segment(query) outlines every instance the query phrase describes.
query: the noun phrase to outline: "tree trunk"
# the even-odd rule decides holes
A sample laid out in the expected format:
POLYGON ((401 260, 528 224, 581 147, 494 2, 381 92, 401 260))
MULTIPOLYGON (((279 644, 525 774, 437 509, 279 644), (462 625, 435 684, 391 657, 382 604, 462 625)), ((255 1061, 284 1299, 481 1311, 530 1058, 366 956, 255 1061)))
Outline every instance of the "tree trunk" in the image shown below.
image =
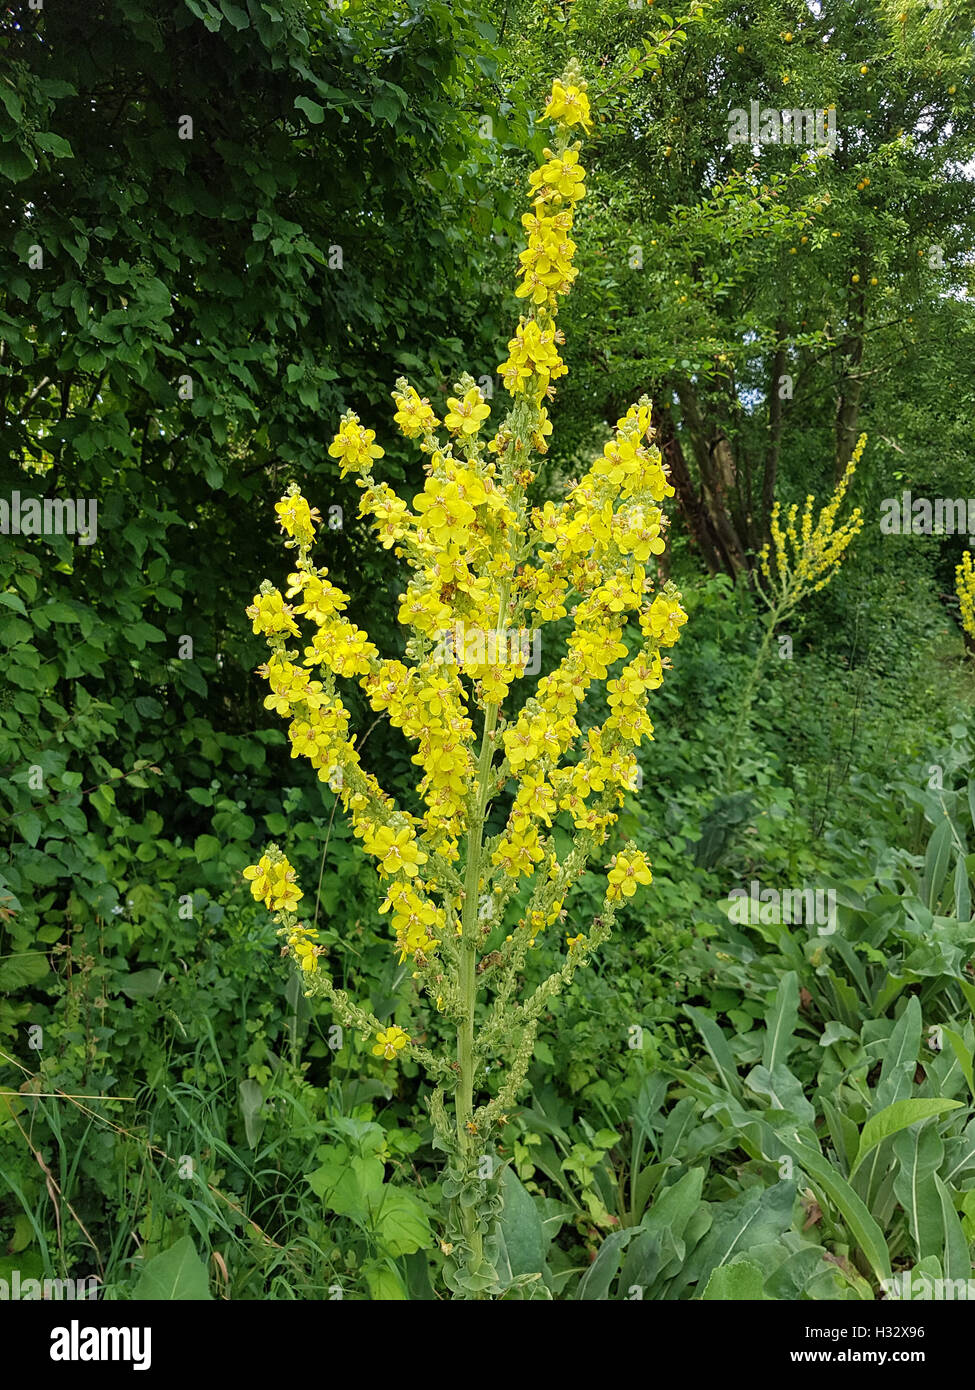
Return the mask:
POLYGON ((761 523, 761 537, 763 541, 768 541, 771 511, 774 504, 777 474, 784 420, 784 402, 780 392, 782 379, 788 362, 785 335, 788 327, 782 319, 776 323, 777 344, 771 367, 768 391, 769 407, 769 434, 763 473, 761 523))
POLYGON ((682 379, 676 387, 682 410, 683 422, 687 429, 702 479, 703 500, 722 558, 722 566, 733 579, 747 569, 745 550, 729 510, 727 499, 736 486, 736 467, 730 443, 722 430, 718 429, 709 440, 694 388, 688 380, 682 379))
POLYGON ((680 444, 676 437, 672 413, 654 404, 652 418, 657 443, 669 472, 670 481, 675 488, 680 511, 688 528, 692 543, 697 547, 710 574, 714 575, 724 568, 708 513, 696 491, 680 444))
POLYGON ((850 331, 843 340, 842 351, 843 371, 837 403, 836 428, 835 478, 838 482, 852 456, 858 435, 859 410, 863 386, 860 370, 864 355, 864 297, 862 293, 855 296, 850 331))

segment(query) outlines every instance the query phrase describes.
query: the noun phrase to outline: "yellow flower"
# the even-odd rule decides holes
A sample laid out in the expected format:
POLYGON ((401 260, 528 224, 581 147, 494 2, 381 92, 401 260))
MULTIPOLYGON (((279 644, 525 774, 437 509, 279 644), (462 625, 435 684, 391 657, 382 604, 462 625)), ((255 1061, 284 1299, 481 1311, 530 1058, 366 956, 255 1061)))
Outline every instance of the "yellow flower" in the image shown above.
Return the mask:
POLYGON ((609 886, 606 896, 608 901, 615 901, 623 897, 632 897, 640 884, 647 885, 651 883, 652 879, 650 868, 642 852, 636 851, 628 856, 622 853, 615 856, 608 877, 609 886))
POLYGON ((295 487, 274 506, 282 529, 289 535, 297 539, 301 545, 309 545, 314 540, 315 525, 322 520, 319 512, 310 508, 308 503, 295 487))
POLYGON ((427 480, 423 493, 414 498, 414 506, 427 531, 438 548, 444 549, 453 541, 462 546, 466 544, 467 532, 475 520, 476 510, 462 493, 457 482, 443 482, 433 478, 427 480))
POLYGON ((543 114, 545 118, 554 120, 567 127, 578 124, 587 132, 591 127, 591 121, 589 101, 582 87, 571 83, 566 86, 557 78, 553 84, 549 99, 543 114))
POLYGON ((462 400, 452 397, 448 397, 447 404, 449 409, 444 422, 447 427, 452 433, 459 434, 466 438, 477 434, 482 423, 490 415, 490 408, 484 401, 479 389, 475 386, 467 391, 462 400))
POLYGON ((302 926, 296 926, 288 935, 287 944, 294 954, 301 969, 306 973, 314 973, 317 969, 319 948, 316 944, 318 940, 318 933, 313 929, 302 926))
POLYGON ((836 526, 836 518, 866 444, 866 435, 862 434, 858 440, 849 463, 830 500, 813 525, 814 496, 806 496, 802 519, 798 519, 798 503, 789 507, 784 530, 781 524, 782 509, 777 501, 772 507, 769 527, 771 539, 758 556, 758 566, 766 584, 759 587, 767 605, 781 617, 794 608, 807 593, 818 592, 836 575, 846 549, 864 525, 860 508, 854 508, 848 520, 840 526, 836 526))
POLYGON ((394 420, 406 438, 414 439, 435 429, 439 422, 427 398, 421 398, 414 388, 401 379, 397 384, 400 389, 393 392, 393 398, 398 408, 394 416, 394 420))
POLYGON ((395 1025, 390 1025, 387 1029, 379 1031, 376 1035, 377 1041, 372 1050, 373 1055, 382 1056, 387 1060, 394 1060, 406 1047, 410 1040, 404 1030, 395 1025))
MULTIPOLYGON (((675 494, 653 433, 651 402, 644 397, 625 412, 601 453, 561 499, 530 509, 526 499, 553 428, 547 405, 566 370, 556 310, 576 278, 573 218, 586 187, 577 134, 592 124, 584 85, 572 63, 550 92, 545 115, 561 127, 531 177, 515 290, 524 307, 499 370, 515 404, 485 449, 479 439, 491 409, 469 373, 459 376, 442 422, 453 438, 446 443, 431 403, 401 376, 392 392, 395 425, 425 455, 422 488, 409 503, 370 471, 384 453, 353 411, 345 411, 328 452, 343 474, 356 473, 360 507, 402 574, 398 618, 406 629, 402 660, 386 659, 346 614, 350 601, 309 558, 318 516, 295 485, 275 506, 289 549, 297 549, 284 596, 266 581, 246 611, 269 645, 265 706, 286 718, 292 757, 304 757, 335 792, 362 849, 373 858, 400 961, 414 956, 421 975, 444 943, 443 971, 454 966, 456 941, 471 936, 471 903, 463 894, 465 848, 479 842, 478 822, 512 778, 518 783, 504 829, 483 845, 476 893, 512 897, 522 877, 533 882, 518 925, 532 943, 538 931, 564 920, 567 897, 595 848, 607 842, 637 765, 633 750, 653 732, 646 704, 663 677, 662 652, 677 641, 686 618, 677 589, 668 583, 655 590, 651 570, 667 544, 663 501, 675 494), (335 687, 340 679, 356 679, 368 705, 406 739, 419 780, 407 814, 362 766, 349 714, 335 687), (501 708, 516 680, 534 675, 536 626, 561 620, 570 628, 563 657, 548 661, 527 699, 506 716, 501 708), (601 727, 580 729, 594 682, 607 682, 608 713, 601 727), (567 821, 580 833, 560 865, 550 845, 554 827, 567 821), (478 747, 486 713, 494 732, 490 759, 478 747)), ((283 918, 289 953, 306 975, 314 976, 325 950, 292 916, 302 899, 293 868, 274 845, 245 874, 254 897, 283 918)), ((627 898, 651 876, 644 857, 628 845, 610 866, 607 901, 627 898)), ((393 1058, 410 1040, 394 1025, 379 1034, 375 1054, 393 1058)), ((431 991, 441 1008, 456 1009, 455 981, 431 991)), ((812 544, 818 533, 793 517, 792 532, 812 544)), ((586 936, 568 936, 569 952, 585 948, 586 936)))
POLYGON ((242 871, 244 879, 250 881, 252 894, 256 901, 262 901, 268 898, 271 890, 271 865, 266 855, 261 857, 257 866, 249 866, 242 871))
POLYGON ((505 874, 515 879, 522 875, 530 877, 534 872, 535 864, 542 860, 544 853, 539 843, 537 830, 523 822, 518 828, 512 828, 502 839, 492 856, 492 862, 502 867, 505 874))
POLYGON ((273 866, 271 873, 271 888, 266 903, 272 911, 291 911, 300 902, 302 894, 295 880, 295 871, 285 858, 279 863, 273 866))
POLYGON ((417 875, 420 865, 427 861, 427 856, 418 849, 413 831, 408 826, 397 831, 384 826, 375 836, 370 836, 366 842, 366 849, 380 860, 380 873, 390 877, 402 872, 411 878, 417 875))
POLYGON ((285 856, 278 854, 276 858, 270 853, 263 855, 256 866, 249 866, 243 870, 243 878, 250 882, 252 895, 256 900, 261 901, 272 911, 291 911, 301 899, 302 895, 295 880, 295 871, 285 856))
MULTIPOLYGON (((579 163, 579 150, 571 147, 556 157, 550 149, 543 151, 547 161, 530 175, 530 188, 537 193, 536 203, 546 204, 554 200, 571 204, 585 196, 584 178, 585 170, 579 163)), ((523 224, 535 235, 550 233, 557 244, 560 234, 568 229, 568 219, 544 218, 531 214, 522 217, 523 224)))
POLYGON ((515 395, 521 392, 531 395, 540 402, 549 390, 551 382, 566 374, 567 369, 555 346, 558 335, 555 329, 543 327, 537 319, 527 320, 521 318, 514 337, 508 344, 509 358, 498 367, 508 391, 515 395), (534 377, 534 387, 530 392, 526 388, 534 377))
POLYGON ((299 630, 294 620, 293 609, 284 603, 284 599, 277 589, 270 592, 256 595, 251 605, 247 607, 246 612, 253 622, 253 632, 257 634, 262 633, 266 636, 271 636, 277 633, 299 634, 299 630))

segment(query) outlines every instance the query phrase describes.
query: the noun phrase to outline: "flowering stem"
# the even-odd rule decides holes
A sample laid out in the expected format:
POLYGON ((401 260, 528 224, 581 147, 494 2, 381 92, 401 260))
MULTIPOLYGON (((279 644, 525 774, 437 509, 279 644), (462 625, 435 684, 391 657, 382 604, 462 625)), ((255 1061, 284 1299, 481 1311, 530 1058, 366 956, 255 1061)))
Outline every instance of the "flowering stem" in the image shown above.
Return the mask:
MULTIPOLYGON (((494 734, 498 715, 498 704, 486 706, 472 820, 468 837, 458 989, 461 1015, 458 1031, 458 1061, 460 1072, 455 1097, 455 1112, 459 1151, 468 1166, 476 1145, 475 1137, 467 1128, 473 1117, 474 1039, 476 992, 477 914, 484 821, 489 789, 494 734)), ((480 1265, 483 1251, 482 1238, 473 1207, 463 1207, 461 1213, 462 1223, 471 1248, 471 1265, 475 1270, 480 1265)))
MULTIPOLYGON (((478 1141, 468 1128, 473 1116, 475 1006, 477 993, 476 966, 478 944, 478 909, 484 824, 491 788, 494 740, 500 705, 493 703, 485 706, 482 736, 468 837, 462 920, 462 932, 458 989, 461 1017, 458 1027, 458 1062, 460 1070, 455 1097, 455 1111, 459 1151, 468 1167, 478 1141)), ((462 1223, 471 1248, 471 1267, 476 1270, 482 1260, 483 1244, 477 1216, 472 1207, 464 1207, 461 1213, 462 1223)), ((496 630, 499 635, 503 630, 510 586, 507 582, 502 586, 496 630)))
POLYGON ((783 613, 781 606, 774 606, 765 619, 765 632, 740 700, 736 720, 729 740, 726 746, 726 755, 723 779, 723 789, 726 795, 732 791, 734 777, 740 760, 740 744, 749 724, 749 718, 760 679, 766 663, 776 627, 783 613))

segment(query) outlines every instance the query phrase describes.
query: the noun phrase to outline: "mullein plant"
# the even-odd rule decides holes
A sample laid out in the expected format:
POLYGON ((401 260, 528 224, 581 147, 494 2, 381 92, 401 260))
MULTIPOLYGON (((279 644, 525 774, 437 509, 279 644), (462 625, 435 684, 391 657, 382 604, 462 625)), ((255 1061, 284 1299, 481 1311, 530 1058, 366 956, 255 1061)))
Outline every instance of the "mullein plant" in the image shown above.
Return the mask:
POLYGON ((971 552, 966 550, 956 569, 956 592, 959 600, 960 610, 959 616, 969 650, 975 652, 975 568, 971 552))
POLYGON ((862 511, 855 507, 846 521, 837 526, 838 514, 863 453, 867 436, 861 433, 846 468, 832 496, 813 525, 814 495, 807 495, 800 520, 798 504, 791 505, 782 528, 780 503, 773 503, 769 529, 771 539, 758 555, 758 571, 755 575, 755 590, 766 607, 763 637, 739 701, 737 717, 727 748, 725 768, 725 789, 730 791, 740 756, 740 743, 749 723, 752 706, 769 656, 776 628, 796 610, 809 595, 823 589, 837 573, 847 548, 863 527, 862 511))
POLYGON ((386 658, 343 613, 348 600, 310 556, 319 517, 294 485, 275 508, 295 559, 284 594, 265 580, 247 613, 269 644, 267 706, 289 719, 293 756, 306 756, 339 797, 363 849, 375 861, 399 961, 410 960, 416 987, 456 1034, 456 1046, 442 1053, 423 1047, 398 1024, 383 1023, 332 984, 315 931, 303 920, 294 869, 274 844, 245 873, 255 897, 272 911, 309 996, 322 996, 342 1022, 369 1035, 376 1056, 416 1059, 435 1082, 430 1107, 436 1146, 445 1153, 444 1277, 455 1298, 482 1298, 502 1295, 498 1142, 531 1065, 539 1019, 611 932, 618 909, 652 874, 644 853, 630 841, 608 859, 604 904, 592 921, 567 934, 559 968, 533 990, 524 988, 524 964, 539 932, 563 926, 569 893, 604 846, 637 770, 634 749, 653 734, 646 707, 686 618, 679 591, 669 582, 656 592, 645 566, 664 550, 662 501, 674 493, 652 438, 650 402, 645 397, 630 408, 597 459, 561 502, 529 507, 533 457, 547 452, 554 384, 566 373, 556 312, 574 279, 572 230, 575 208, 585 191, 578 135, 592 126, 586 86, 573 63, 553 85, 544 113, 557 134, 530 178, 531 210, 522 219, 529 238, 518 272, 524 309, 499 369, 512 405, 491 439, 484 438, 490 407, 469 374, 457 382, 444 419, 401 377, 393 394, 396 426, 425 454, 425 482, 411 507, 371 471, 384 452, 354 412, 345 413, 329 452, 362 488, 360 511, 410 572, 398 616, 408 633, 404 660, 386 658), (368 699, 414 746, 422 815, 403 810, 362 764, 336 680, 357 680, 368 699), (562 658, 509 719, 502 706, 527 666, 525 634, 570 615, 574 623, 562 658), (596 682, 605 682, 608 714, 602 725, 581 729, 576 717, 596 682), (517 922, 504 925, 505 910, 527 878, 528 900, 517 922), (556 819, 574 831, 569 852, 556 853, 556 819), (497 834, 485 832, 492 804, 507 818, 497 834), (299 632, 299 617, 312 625, 311 639, 299 632))

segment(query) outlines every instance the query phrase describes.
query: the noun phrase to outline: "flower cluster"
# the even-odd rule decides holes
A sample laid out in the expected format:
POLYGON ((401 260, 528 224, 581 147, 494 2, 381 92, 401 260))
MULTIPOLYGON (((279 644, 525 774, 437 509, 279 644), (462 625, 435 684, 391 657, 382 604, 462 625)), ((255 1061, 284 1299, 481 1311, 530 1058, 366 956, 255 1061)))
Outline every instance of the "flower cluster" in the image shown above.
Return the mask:
MULTIPOLYGON (((455 869, 481 808, 472 792, 485 765, 476 747, 472 709, 494 712, 524 673, 526 653, 504 639, 508 631, 575 616, 564 658, 540 680, 518 717, 490 737, 486 796, 496 796, 510 777, 519 780, 505 830, 489 844, 477 889, 481 894, 526 877, 540 882, 521 924, 530 935, 561 917, 565 896, 581 867, 559 865, 551 838, 554 817, 565 816, 592 852, 605 842, 637 767, 633 750, 654 733, 645 702, 664 677, 664 650, 675 643, 686 617, 672 585, 655 594, 645 565, 664 550, 662 501, 674 494, 652 436, 650 403, 643 399, 618 421, 612 439, 562 503, 526 508, 527 455, 552 429, 541 401, 566 369, 556 351, 555 302, 572 283, 571 215, 585 188, 576 145, 569 146, 569 129, 590 124, 583 82, 555 83, 547 110, 563 133, 530 181, 533 203, 518 293, 531 301, 530 316, 520 321, 503 373, 516 408, 487 448, 480 437, 491 408, 470 376, 460 378, 442 424, 428 401, 402 378, 393 393, 396 425, 427 454, 425 483, 410 506, 370 472, 384 452, 353 411, 346 412, 328 452, 361 488, 360 512, 371 518, 381 541, 407 560, 412 574, 400 600, 399 619, 411 632, 411 664, 385 658, 345 614, 349 601, 310 556, 318 516, 294 485, 275 509, 299 556, 284 595, 266 581, 247 612, 272 649, 262 672, 271 688, 264 705, 288 718, 292 755, 306 757, 339 796, 363 848, 376 863, 400 957, 430 958, 462 930, 463 897, 455 869), (361 764, 337 680, 357 680, 371 705, 413 744, 423 810, 419 816, 400 809, 361 764), (607 681, 608 715, 602 726, 582 731, 576 717, 595 680, 607 681), (488 640, 453 645, 446 660, 442 636, 459 626, 488 640), (301 638, 299 619, 312 623, 312 635, 301 638), (623 638, 639 635, 633 651, 623 638)), ((641 854, 614 858, 606 897, 611 903, 651 879, 641 854)), ((254 869, 252 889, 277 910, 294 904, 264 891, 271 879, 254 869)))
POLYGON ((788 511, 784 531, 780 521, 781 511, 779 502, 774 503, 770 520, 771 545, 767 544, 759 555, 759 567, 765 583, 758 588, 769 607, 778 611, 779 618, 796 606, 807 593, 817 592, 827 585, 837 572, 847 547, 863 527, 863 517, 859 508, 854 508, 848 520, 838 527, 835 521, 866 444, 866 435, 862 434, 858 440, 848 465, 829 502, 822 510, 817 522, 813 525, 814 496, 807 496, 802 517, 798 521, 798 504, 793 504, 788 511), (774 545, 774 562, 770 553, 774 545))
POLYGON ((616 856, 608 877, 610 887, 607 896, 612 900, 633 896, 639 884, 649 884, 652 880, 650 869, 641 851, 627 856, 620 854, 616 856))
POLYGON ((286 936, 287 946, 296 962, 305 974, 313 974, 318 968, 318 958, 322 951, 317 931, 298 922, 294 911, 303 897, 297 884, 295 870, 277 846, 270 845, 257 863, 242 870, 244 879, 249 882, 253 897, 275 913, 283 924, 282 933, 286 936))
POLYGON ((971 552, 966 550, 956 569, 956 591, 959 599, 961 624, 968 637, 975 641, 975 568, 971 552))
POLYGON ((296 882, 295 870, 283 855, 273 853, 273 846, 259 860, 257 865, 247 867, 243 872, 243 877, 250 882, 251 893, 256 900, 262 902, 271 911, 289 911, 296 907, 302 896, 296 882))
POLYGON ((592 125, 588 98, 585 93, 585 83, 577 79, 565 82, 555 79, 544 113, 545 118, 554 120, 567 128, 579 124, 588 134, 592 125))

